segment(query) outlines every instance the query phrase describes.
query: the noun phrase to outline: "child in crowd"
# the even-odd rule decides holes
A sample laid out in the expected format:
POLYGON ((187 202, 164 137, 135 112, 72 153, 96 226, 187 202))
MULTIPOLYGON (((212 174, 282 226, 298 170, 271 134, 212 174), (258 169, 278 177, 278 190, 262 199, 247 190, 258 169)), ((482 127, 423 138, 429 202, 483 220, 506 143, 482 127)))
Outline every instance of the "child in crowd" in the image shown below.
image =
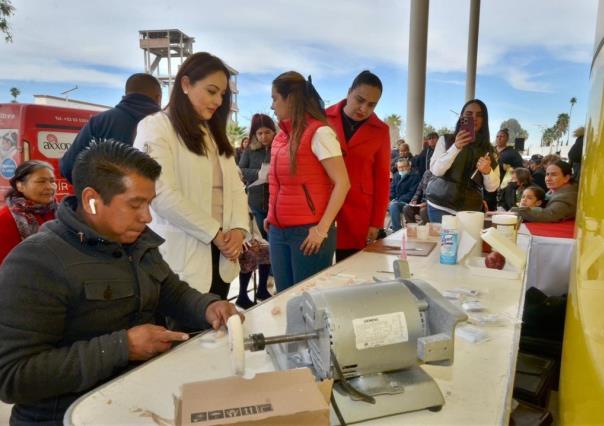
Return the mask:
POLYGON ((542 207, 545 202, 545 193, 542 188, 538 186, 532 185, 525 188, 522 194, 519 204, 520 207, 525 207, 529 208, 536 207, 542 207))

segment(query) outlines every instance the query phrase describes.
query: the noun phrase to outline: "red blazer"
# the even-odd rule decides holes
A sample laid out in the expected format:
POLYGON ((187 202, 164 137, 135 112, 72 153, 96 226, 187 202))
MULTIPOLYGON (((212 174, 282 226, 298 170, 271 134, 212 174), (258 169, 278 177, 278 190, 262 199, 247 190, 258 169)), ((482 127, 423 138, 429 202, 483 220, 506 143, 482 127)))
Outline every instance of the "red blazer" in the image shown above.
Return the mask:
POLYGON ((379 228, 383 228, 386 211, 389 201, 390 163, 390 139, 388 126, 374 114, 359 128, 347 144, 345 138, 341 115, 345 100, 327 109, 327 117, 330 124, 334 129, 340 142, 351 185, 345 201, 337 217, 337 249, 363 249, 366 245, 367 232, 370 226, 379 228))
MULTIPOLYGON (((22 239, 17 227, 16 223, 7 205, 4 208, 0 209, 0 265, 12 249, 22 241, 22 239)), ((45 222, 54 219, 54 214, 49 214, 43 217, 37 216, 36 217, 41 226, 45 222)))

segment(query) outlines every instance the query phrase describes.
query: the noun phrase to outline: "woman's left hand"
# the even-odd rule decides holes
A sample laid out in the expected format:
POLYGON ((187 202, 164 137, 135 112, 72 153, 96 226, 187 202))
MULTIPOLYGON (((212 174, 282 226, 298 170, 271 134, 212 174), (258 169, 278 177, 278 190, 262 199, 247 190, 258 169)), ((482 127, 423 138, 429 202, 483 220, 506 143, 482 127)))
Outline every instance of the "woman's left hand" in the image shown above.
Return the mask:
POLYGON ((320 231, 317 226, 313 226, 309 228, 308 235, 300 247, 300 248, 305 256, 312 255, 318 253, 324 240, 327 238, 327 234, 320 231))
POLYGON ((477 164, 477 168, 483 175, 487 175, 491 173, 492 170, 491 165, 490 155, 488 153, 484 156, 479 158, 477 164))

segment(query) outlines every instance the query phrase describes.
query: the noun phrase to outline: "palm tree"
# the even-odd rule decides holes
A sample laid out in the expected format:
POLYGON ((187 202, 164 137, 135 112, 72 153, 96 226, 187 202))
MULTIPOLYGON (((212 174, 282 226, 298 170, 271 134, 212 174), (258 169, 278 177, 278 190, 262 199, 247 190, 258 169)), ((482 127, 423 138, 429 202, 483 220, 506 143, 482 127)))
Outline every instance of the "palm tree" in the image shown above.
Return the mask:
POLYGON ((384 122, 389 125, 390 134, 391 146, 395 148, 397 140, 400 138, 400 128, 402 124, 402 120, 400 116, 401 115, 391 114, 384 118, 384 122))
POLYGON ((384 121, 389 125, 399 127, 401 126, 402 122, 400 115, 395 114, 391 114, 386 117, 385 117, 384 121))
POLYGON ((15 9, 12 5, 10 0, 0 0, 0 33, 4 33, 6 43, 12 42, 12 36, 8 19, 14 14, 15 9))
POLYGON ((17 102, 17 98, 21 93, 19 89, 15 87, 13 87, 10 89, 10 93, 13 98, 13 101, 11 102, 15 103, 17 102))
POLYGON ((549 127, 551 128, 546 128, 543 133, 542 140, 542 145, 545 146, 551 146, 554 141, 555 140, 557 135, 556 136, 557 131, 556 127, 549 127))
POLYGON ((557 140, 557 145, 561 144, 560 143, 560 139, 564 136, 563 135, 568 132, 569 123, 569 119, 570 119, 569 115, 565 113, 560 113, 562 114, 559 114, 555 125, 557 140))
POLYGON ((227 126, 227 136, 232 145, 236 146, 240 144, 241 140, 247 135, 247 128, 240 126, 233 122, 229 122, 227 126))
MULTIPOLYGON (((577 101, 576 97, 571 97, 570 101, 571 107, 569 113, 569 125, 570 123, 570 119, 572 115, 572 111, 574 106, 577 102, 577 101)), ((569 134, 568 132, 566 145, 568 146, 569 145, 569 141, 570 133, 569 134)))

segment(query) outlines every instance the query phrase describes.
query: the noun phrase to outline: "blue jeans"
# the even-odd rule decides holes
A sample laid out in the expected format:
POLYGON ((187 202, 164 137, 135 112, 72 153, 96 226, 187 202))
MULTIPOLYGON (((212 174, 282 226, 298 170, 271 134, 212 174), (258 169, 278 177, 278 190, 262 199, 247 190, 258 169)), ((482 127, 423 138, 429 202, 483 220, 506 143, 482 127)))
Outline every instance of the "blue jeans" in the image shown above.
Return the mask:
POLYGON ((391 226, 393 231, 397 231, 402 228, 401 221, 401 214, 403 210, 407 203, 395 200, 392 200, 389 205, 389 212, 391 219, 391 226))
POLYGON ((318 253, 306 257, 301 250, 300 247, 308 235, 308 229, 315 225, 308 225, 280 228, 272 224, 269 229, 270 260, 278 293, 323 270, 332 265, 336 246, 336 227, 332 225, 318 253))
POLYGON ((265 220, 267 216, 267 212, 264 212, 260 210, 254 208, 250 208, 251 212, 255 219, 258 227, 263 238, 267 239, 267 234, 265 230, 264 229, 264 220, 265 220))
POLYGON ((452 214, 448 212, 443 210, 438 209, 428 204, 428 213, 429 221, 432 223, 441 223, 442 221, 442 217, 445 215, 450 215, 452 214))

